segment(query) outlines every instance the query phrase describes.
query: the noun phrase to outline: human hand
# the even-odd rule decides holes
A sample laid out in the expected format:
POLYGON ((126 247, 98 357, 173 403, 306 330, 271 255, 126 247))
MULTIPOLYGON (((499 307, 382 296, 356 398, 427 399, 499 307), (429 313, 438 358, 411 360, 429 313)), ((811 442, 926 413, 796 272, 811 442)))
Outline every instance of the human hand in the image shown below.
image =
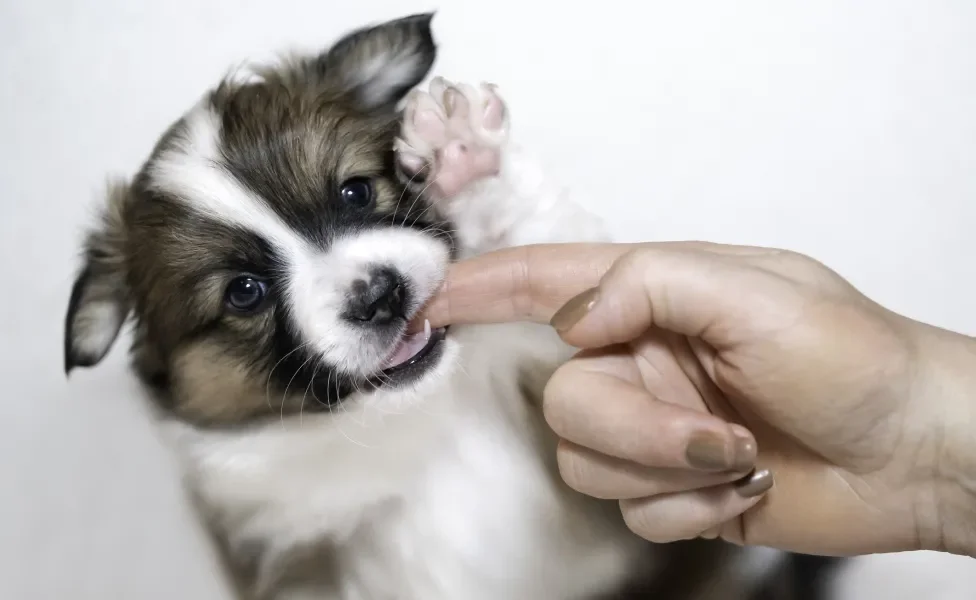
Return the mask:
POLYGON ((570 486, 589 495, 617 500, 631 529, 658 542, 702 536, 810 553, 846 554, 940 547, 971 554, 973 487, 959 473, 972 473, 972 402, 959 402, 976 392, 973 343, 967 338, 925 326, 895 314, 866 298, 837 274, 808 257, 780 250, 698 243, 553 245, 509 249, 456 264, 444 290, 425 314, 433 325, 521 320, 551 321, 567 342, 585 350, 557 371, 547 386, 544 409, 548 423, 561 438, 558 456, 561 474, 570 486), (754 465, 755 473, 740 481, 754 465))

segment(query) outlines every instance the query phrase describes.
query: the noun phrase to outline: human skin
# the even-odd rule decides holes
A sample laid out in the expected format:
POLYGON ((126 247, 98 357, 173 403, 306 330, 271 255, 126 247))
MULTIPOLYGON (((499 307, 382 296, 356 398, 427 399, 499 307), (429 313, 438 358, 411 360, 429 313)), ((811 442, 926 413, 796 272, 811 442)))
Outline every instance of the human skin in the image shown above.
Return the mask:
POLYGON ((808 257, 784 250, 691 242, 683 243, 542 245, 507 249, 455 264, 443 289, 424 313, 433 325, 519 321, 550 322, 580 353, 557 371, 546 388, 544 408, 547 421, 561 439, 558 454, 561 475, 572 488, 592 496, 618 500, 629 527, 644 538, 662 542, 703 536, 814 554, 843 555, 921 549, 976 555, 976 348, 974 339, 905 318, 870 300, 833 271, 808 257))

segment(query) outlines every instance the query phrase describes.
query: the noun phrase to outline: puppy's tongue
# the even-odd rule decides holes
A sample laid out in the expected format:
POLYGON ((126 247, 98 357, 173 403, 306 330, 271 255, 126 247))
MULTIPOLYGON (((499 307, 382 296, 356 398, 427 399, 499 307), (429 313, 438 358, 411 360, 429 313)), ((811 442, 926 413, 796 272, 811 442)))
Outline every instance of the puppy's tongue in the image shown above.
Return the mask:
POLYGON ((419 332, 405 335, 400 341, 389 358, 388 357, 382 368, 387 369, 398 366, 406 362, 418 354, 427 344, 431 335, 431 328, 429 322, 425 320, 423 330, 419 332))

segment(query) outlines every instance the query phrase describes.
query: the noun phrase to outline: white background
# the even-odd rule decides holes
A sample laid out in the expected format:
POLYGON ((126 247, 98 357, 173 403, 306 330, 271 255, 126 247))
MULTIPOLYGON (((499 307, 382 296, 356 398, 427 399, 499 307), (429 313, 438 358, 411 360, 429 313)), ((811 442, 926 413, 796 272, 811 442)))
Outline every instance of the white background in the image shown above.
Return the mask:
POLYGON ((501 85, 513 108, 514 126, 585 203, 608 218, 621 240, 692 238, 787 247, 812 254, 830 264, 878 300, 910 316, 976 334, 976 104, 976 3, 971 0, 664 1, 579 3, 514 1, 417 3, 407 1, 199 0, 0 0, 0 242, 3 264, 0 291, 0 368, 4 384, 0 415, 0 598, 219 599, 218 582, 176 486, 174 471, 134 397, 120 344, 102 367, 65 379, 61 371, 62 321, 83 226, 108 174, 134 172, 161 131, 234 63, 292 47, 317 48, 353 26, 436 7, 435 31, 442 51, 436 70, 448 76, 491 80, 501 85))

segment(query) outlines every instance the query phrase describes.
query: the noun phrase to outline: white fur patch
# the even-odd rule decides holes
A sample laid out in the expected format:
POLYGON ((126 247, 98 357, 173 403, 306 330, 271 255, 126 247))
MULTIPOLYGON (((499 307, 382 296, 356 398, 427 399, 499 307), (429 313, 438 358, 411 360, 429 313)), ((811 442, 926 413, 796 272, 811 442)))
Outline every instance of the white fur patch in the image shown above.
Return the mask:
POLYGON ((219 148, 220 122, 204 100, 185 116, 186 129, 185 135, 160 154, 150 167, 150 188, 179 198, 192 208, 217 221, 251 230, 265 238, 269 243, 292 260, 312 253, 310 245, 286 225, 270 207, 223 168, 219 148))

